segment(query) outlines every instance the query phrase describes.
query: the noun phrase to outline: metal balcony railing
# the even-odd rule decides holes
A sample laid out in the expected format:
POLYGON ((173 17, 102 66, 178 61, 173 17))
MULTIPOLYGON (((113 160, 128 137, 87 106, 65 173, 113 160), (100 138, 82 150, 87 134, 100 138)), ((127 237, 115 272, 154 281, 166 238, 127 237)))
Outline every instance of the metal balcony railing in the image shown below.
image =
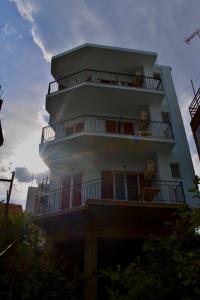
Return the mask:
MULTIPOLYGON (((94 200, 105 200, 106 204, 106 200, 127 201, 149 202, 156 203, 180 203, 185 201, 185 197, 182 182, 153 180, 151 181, 144 181, 142 185, 140 185, 140 190, 133 200, 127 196, 123 198, 118 199, 115 195, 116 195, 116 185, 108 188, 108 184, 105 185, 101 180, 94 180, 87 182, 83 183, 77 186, 69 186, 68 189, 60 189, 52 191, 46 194, 40 195, 39 198, 38 204, 35 210, 35 214, 45 214, 72 208, 75 207, 80 207, 85 205, 87 200, 91 199, 94 200), (113 194, 113 196, 106 196, 107 191, 108 193, 107 187, 109 190, 109 195, 113 194)), ((119 191, 118 191, 118 194, 123 194, 119 191)))
POLYGON ((87 132, 100 133, 110 135, 123 135, 128 137, 132 136, 150 138, 157 138, 167 140, 173 139, 173 133, 171 125, 169 122, 163 122, 144 120, 135 119, 119 118, 115 118, 100 116, 89 115, 85 115, 71 119, 61 123, 54 124, 53 128, 49 126, 43 128, 42 133, 41 144, 55 140, 58 140, 66 137, 70 137, 74 136, 83 132, 87 132))
POLYGON ((163 91, 162 79, 158 78, 159 79, 152 77, 133 74, 127 74, 108 72, 104 71, 88 70, 84 70, 79 72, 63 77, 55 81, 49 83, 48 95, 61 90, 70 88, 78 85, 84 82, 89 82, 99 84, 103 84, 128 87, 133 87, 147 89, 163 91))
POLYGON ((200 105, 200 87, 199 89, 195 95, 195 96, 192 102, 189 107, 189 110, 191 118, 193 118, 198 109, 199 109, 200 105))

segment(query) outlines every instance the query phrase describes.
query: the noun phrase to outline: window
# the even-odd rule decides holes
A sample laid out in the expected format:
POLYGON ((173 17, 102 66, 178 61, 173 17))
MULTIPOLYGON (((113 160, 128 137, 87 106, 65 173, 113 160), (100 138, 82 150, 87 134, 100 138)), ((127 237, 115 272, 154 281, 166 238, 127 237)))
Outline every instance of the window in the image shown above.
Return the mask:
POLYGON ((170 122, 170 117, 169 112, 161 112, 163 122, 168 123, 166 122, 170 122))
POLYGON ((170 164, 172 177, 176 178, 180 178, 181 177, 180 172, 180 167, 178 163, 172 163, 170 164))

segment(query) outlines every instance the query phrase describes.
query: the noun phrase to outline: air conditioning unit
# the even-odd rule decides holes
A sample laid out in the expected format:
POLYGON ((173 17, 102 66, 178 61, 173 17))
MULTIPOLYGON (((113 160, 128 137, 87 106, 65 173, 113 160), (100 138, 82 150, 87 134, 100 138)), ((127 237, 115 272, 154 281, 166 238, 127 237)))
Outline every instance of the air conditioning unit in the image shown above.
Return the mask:
POLYGON ((140 119, 146 121, 149 119, 149 116, 147 111, 143 110, 140 112, 140 119))
POLYGON ((149 179, 150 179, 155 176, 156 172, 156 168, 155 163, 153 160, 148 160, 146 163, 146 164, 144 172, 144 178, 148 180, 149 179))

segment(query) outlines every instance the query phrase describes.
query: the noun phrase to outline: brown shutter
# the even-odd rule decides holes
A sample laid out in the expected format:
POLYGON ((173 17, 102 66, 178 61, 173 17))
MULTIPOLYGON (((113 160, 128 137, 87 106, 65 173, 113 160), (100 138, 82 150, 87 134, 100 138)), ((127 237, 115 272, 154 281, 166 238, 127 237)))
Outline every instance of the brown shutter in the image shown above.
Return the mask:
POLYGON ((101 191, 102 199, 114 199, 113 181, 113 172, 111 171, 102 171, 101 176, 101 191))
POLYGON ((71 177, 68 175, 63 178, 62 188, 61 203, 61 209, 64 209, 69 208, 70 200, 70 189, 71 177))
POLYGON ((133 135, 134 131, 133 132, 134 126, 133 128, 133 123, 129 122, 123 122, 124 134, 126 134, 133 135))
POLYGON ((80 123, 75 124, 75 133, 76 133, 80 132, 84 130, 84 122, 80 122, 80 123))
POLYGON ((117 130, 116 121, 110 120, 106 120, 106 132, 109 133, 116 133, 117 130))
POLYGON ((74 134, 74 126, 69 126, 71 127, 67 127, 66 130, 66 134, 67 136, 70 135, 74 134))
POLYGON ((81 198, 82 192, 81 194, 82 188, 82 175, 80 172, 79 174, 75 174, 73 177, 73 194, 72 205, 73 207, 77 206, 81 206, 81 198))

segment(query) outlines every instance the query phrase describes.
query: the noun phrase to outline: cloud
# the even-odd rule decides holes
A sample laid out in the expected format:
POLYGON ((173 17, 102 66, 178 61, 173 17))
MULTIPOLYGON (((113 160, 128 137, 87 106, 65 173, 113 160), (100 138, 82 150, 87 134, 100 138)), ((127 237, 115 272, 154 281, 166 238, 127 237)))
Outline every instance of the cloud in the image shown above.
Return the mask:
MULTIPOLYGON (((38 101, 39 96, 37 91, 38 87, 34 86, 35 91, 27 83, 27 92, 23 91, 19 85, 20 94, 11 96, 4 103, 2 111, 3 116, 2 121, 2 125, 4 132, 4 142, 3 146, 0 150, 1 151, 0 158, 0 176, 6 178, 10 178, 12 171, 16 169, 16 179, 12 194, 12 199, 16 201, 25 201, 28 185, 31 181, 33 172, 37 173, 36 176, 38 180, 46 176, 46 173, 44 172, 47 168, 40 158, 39 153, 38 144, 40 143, 42 126, 46 125, 44 118, 44 110, 42 107, 42 100, 38 101)), ((5 197, 5 193, 8 187, 5 183, 0 190, 0 197, 5 197)))
POLYGON ((16 168, 15 169, 15 176, 18 181, 18 182, 29 183, 34 180, 38 183, 40 182, 49 175, 49 171, 38 173, 35 174, 30 172, 26 167, 18 167, 16 168))
POLYGON ((1 30, 1 32, 5 35, 11 35, 17 33, 17 30, 10 24, 8 23, 7 22, 1 30))
MULTIPOLYGON (((187 54, 187 47, 184 43, 184 38, 186 33, 192 31, 196 24, 198 24, 198 10, 194 7, 191 11, 191 5, 185 0, 164 1, 154 0, 153 3, 148 0, 127 0, 123 2, 120 0, 104 0, 100 1, 82 0, 59 0, 55 1, 51 0, 46 1, 34 0, 9 0, 14 2, 20 14, 30 25, 30 31, 34 42, 40 49, 46 61, 50 61, 51 56, 85 42, 105 44, 156 51, 160 52, 164 64, 179 64, 180 72, 184 69, 184 64, 191 67, 195 65, 191 61, 182 59, 182 54, 187 54), (192 16, 193 22, 189 22, 192 16)), ((194 55, 194 50, 190 49, 191 55, 194 55)))
POLYGON ((43 54, 44 59, 49 62, 51 58, 52 54, 46 48, 42 40, 38 31, 37 23, 35 21, 35 16, 39 11, 39 3, 35 3, 38 1, 24 0, 10 0, 10 1, 15 3, 19 12, 24 19, 30 22, 31 26, 31 33, 33 40, 35 43, 41 50, 43 54))
POLYGON ((34 179, 34 175, 29 172, 27 168, 23 167, 17 167, 15 170, 16 178, 18 181, 19 182, 30 182, 34 179))
POLYGON ((42 52, 44 59, 49 62, 52 56, 58 52, 65 50, 87 41, 90 41, 98 43, 112 43, 115 39, 116 35, 115 30, 112 25, 101 16, 97 12, 88 1, 81 0, 75 1, 70 0, 68 1, 54 1, 42 2, 38 0, 9 0, 15 3, 21 16, 30 23, 31 28, 30 30, 34 43, 39 47, 42 52), (51 15, 48 11, 54 12, 51 15))
POLYGON ((38 6, 36 5, 36 1, 22 0, 10 0, 11 2, 15 2, 16 5, 18 10, 23 17, 24 18, 29 21, 32 22, 34 21, 34 17, 33 17, 36 12, 38 12, 38 6))
POLYGON ((43 54, 44 59, 48 62, 50 62, 52 55, 52 53, 47 50, 44 45, 43 41, 37 31, 37 27, 33 24, 32 28, 31 29, 31 35, 32 33, 33 40, 35 43, 41 50, 43 54))

